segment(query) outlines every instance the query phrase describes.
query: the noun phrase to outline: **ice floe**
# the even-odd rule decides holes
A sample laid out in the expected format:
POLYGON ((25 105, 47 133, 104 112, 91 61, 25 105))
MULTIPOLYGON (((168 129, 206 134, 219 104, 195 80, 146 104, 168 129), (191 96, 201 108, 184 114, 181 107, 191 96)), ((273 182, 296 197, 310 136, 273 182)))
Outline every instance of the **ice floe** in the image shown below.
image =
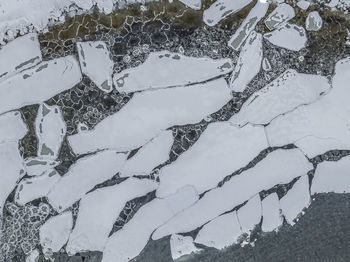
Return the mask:
POLYGON ((181 189, 175 194, 163 199, 155 199, 141 207, 129 222, 121 229, 115 233, 109 238, 103 253, 103 257, 102 262, 127 262, 138 255, 146 245, 153 231, 177 214, 190 206, 198 200, 198 195, 192 187, 188 186, 181 189))
POLYGON ((228 0, 216 0, 210 7, 204 11, 203 15, 203 19, 206 24, 210 26, 214 26, 220 22, 221 20, 225 18, 231 14, 235 13, 242 9, 246 6, 250 4, 253 0, 234 0, 236 1, 228 0))
POLYGON ((318 31, 322 28, 323 22, 321 17, 318 12, 319 11, 313 11, 309 13, 306 19, 306 29, 309 31, 318 31))
POLYGON ((95 126, 93 130, 87 131, 68 137, 69 142, 74 152, 78 154, 96 151, 97 149, 112 148, 118 150, 128 150, 135 149, 145 144, 151 139, 157 136, 162 131, 172 126, 197 123, 210 114, 218 110, 231 99, 230 91, 224 79, 207 82, 208 83, 184 87, 171 88, 139 93, 135 94, 131 100, 118 112, 106 118, 95 126))
POLYGON ((265 159, 258 163, 254 167, 247 170, 238 175, 234 176, 221 187, 215 188, 208 192, 195 204, 176 216, 164 225, 157 229, 153 235, 153 239, 158 239, 174 233, 182 233, 191 231, 199 227, 214 218, 225 212, 229 211, 238 205, 243 203, 254 196, 262 190, 266 190, 278 184, 285 184, 290 182, 296 177, 306 174, 309 170, 313 169, 313 166, 299 149, 294 149, 288 150, 278 149, 267 155, 265 159))
POLYGON ((309 7, 311 3, 308 1, 304 0, 300 0, 297 2, 297 6, 304 11, 306 11, 309 7))
POLYGON ((254 77, 258 74, 260 70, 263 57, 262 42, 262 35, 254 31, 250 33, 250 34, 243 47, 241 51, 238 59, 237 64, 232 74, 230 81, 230 88, 236 92, 240 92, 244 91, 247 86, 254 77))
POLYGON ((18 111, 13 111, 0 115, 0 143, 9 142, 17 142, 22 138, 23 138, 28 131, 28 130, 27 126, 23 120, 20 112, 18 111))
POLYGON ((126 177, 140 175, 149 175, 152 170, 159 165, 165 162, 169 159, 170 150, 174 141, 172 131, 162 131, 158 136, 154 138, 142 147, 136 154, 126 161, 125 165, 123 169, 120 173, 120 177, 126 177))
POLYGON ((173 234, 170 239, 170 247, 171 253, 173 260, 176 260, 184 256, 189 255, 200 252, 202 250, 195 246, 193 242, 193 238, 190 236, 182 236, 177 234, 173 234))
POLYGON ((72 165, 68 171, 60 180, 49 193, 48 196, 49 203, 58 211, 64 210, 77 201, 96 185, 109 179, 119 172, 122 168, 126 159, 126 154, 122 153, 118 153, 112 150, 107 150, 79 159, 76 163, 72 165))
POLYGON ((213 247, 217 249, 222 249, 236 243, 239 237, 242 233, 238 219, 236 210, 235 211, 222 215, 214 219, 205 225, 203 227, 199 232, 195 240, 195 243, 202 244, 209 247, 213 247))
POLYGON ((77 46, 80 64, 83 73, 89 77, 97 86, 100 89, 105 92, 111 92, 113 88, 112 77, 114 64, 110 57, 110 53, 105 42, 101 41, 97 41, 91 42, 78 42, 77 46))
POLYGON ((178 53, 174 53, 167 51, 151 52, 144 63, 134 68, 127 69, 113 76, 114 84, 118 91, 127 93, 132 92, 152 89, 156 89, 186 85, 205 81, 229 73, 233 70, 231 59, 228 58, 215 60, 208 57, 203 57, 199 58, 186 56, 178 53))
POLYGON ((294 51, 298 51, 305 47, 307 42, 307 37, 305 29, 303 27, 296 25, 288 23, 284 25, 269 33, 264 34, 264 38, 266 39, 273 44, 280 47, 288 49, 294 51))
POLYGON ((40 253, 39 253, 38 249, 36 249, 32 250, 29 254, 30 255, 27 255, 25 262, 38 262, 39 260, 40 253))
POLYGON ((238 219, 239 220, 242 231, 242 233, 246 233, 249 234, 255 227, 257 225, 260 223, 262 215, 262 208, 260 196, 261 195, 257 194, 255 196, 248 200, 248 201, 245 205, 238 209, 237 213, 238 219))
POLYGON ((240 26, 229 40, 228 45, 236 51, 238 51, 241 46, 251 33, 254 29, 258 22, 265 16, 269 6, 269 3, 258 0, 256 4, 251 10, 240 26))
POLYGON ((54 160, 37 157, 32 157, 34 158, 29 158, 25 159, 26 171, 28 176, 39 176, 43 174, 46 171, 53 168, 59 164, 60 163, 54 160))
POLYGON ((283 214, 287 222, 292 225, 295 223, 294 221, 302 211, 302 210, 310 205, 311 200, 310 196, 309 183, 309 179, 307 175, 300 177, 300 178, 287 193, 287 194, 280 199, 280 206, 283 214))
POLYGON ((276 230, 281 226, 283 222, 283 218, 281 214, 279 199, 277 194, 276 193, 272 193, 262 200, 262 209, 263 215, 261 228, 263 232, 270 232, 276 230))
POLYGON ((157 190, 157 196, 162 197, 174 193, 180 188, 186 185, 191 185, 196 188, 199 194, 217 186, 224 178, 240 168, 245 166, 264 149, 268 147, 268 145, 263 127, 259 126, 256 127, 249 125, 243 128, 236 127, 227 122, 211 123, 193 146, 185 152, 174 162, 161 169, 160 174, 160 184, 157 190))
POLYGON ((66 57, 60 58, 40 63, 35 67, 24 71, 12 77, 0 82, 0 114, 4 112, 19 108, 30 104, 41 103, 55 95, 72 87, 80 81, 82 77, 79 65, 75 58, 71 55, 66 57))
POLYGON ((179 0, 187 6, 195 10, 200 10, 202 5, 202 0, 179 0))
POLYGON ((299 73, 293 69, 289 69, 263 88, 255 93, 244 103, 239 112, 231 117, 230 122, 237 125, 242 126, 248 123, 265 125, 278 116, 291 111, 299 106, 312 103, 319 99, 321 95, 326 93, 330 90, 331 86, 327 78, 319 75, 305 74, 299 73))
POLYGON ((66 250, 71 256, 77 253, 91 250, 96 251, 103 251, 104 248, 109 235, 117 218, 127 202, 135 198, 143 196, 156 189, 157 183, 151 180, 130 178, 123 182, 114 186, 102 188, 88 194, 80 201, 78 218, 77 219, 74 229, 71 234, 67 245, 66 250))
POLYGON ((284 3, 281 3, 275 8, 265 20, 265 24, 269 30, 272 30, 277 28, 291 19, 294 18, 295 14, 294 8, 288 4, 284 3))

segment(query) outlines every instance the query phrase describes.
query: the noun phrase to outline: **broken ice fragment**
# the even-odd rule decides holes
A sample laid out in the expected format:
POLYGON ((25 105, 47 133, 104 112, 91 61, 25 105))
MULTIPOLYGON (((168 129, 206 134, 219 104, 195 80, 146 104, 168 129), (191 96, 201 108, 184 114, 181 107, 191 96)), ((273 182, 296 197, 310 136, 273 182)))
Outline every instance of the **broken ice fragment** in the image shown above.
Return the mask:
POLYGON ((241 50, 236 66, 231 76, 230 81, 230 87, 233 91, 238 92, 243 92, 252 79, 258 74, 261 68, 261 64, 263 56, 262 43, 262 35, 253 31, 249 36, 241 50))
POLYGON ((288 112, 302 105, 309 104, 314 102, 330 90, 331 86, 327 78, 323 76, 299 73, 293 69, 289 69, 279 76, 273 81, 260 90, 255 93, 244 103, 239 112, 231 117, 230 122, 237 125, 242 126, 248 123, 265 125, 278 116, 288 112))
POLYGON ((43 158, 27 158, 25 161, 26 169, 28 177, 29 176, 39 176, 43 174, 46 171, 53 168, 59 164, 57 161, 43 158))
POLYGON ((272 193, 262 200, 262 210, 263 214, 262 225, 262 231, 265 232, 270 232, 276 230, 281 226, 283 222, 283 218, 281 215, 281 213, 279 199, 276 193, 272 193))
POLYGON ((111 92, 113 88, 112 80, 113 68, 113 62, 110 57, 110 53, 105 42, 100 41, 88 42, 78 42, 77 46, 80 64, 83 73, 89 77, 97 86, 100 89, 105 92, 111 92))
POLYGON ((75 135, 68 137, 69 142, 74 152, 78 154, 89 152, 93 152, 99 149, 111 148, 121 151, 125 151, 135 149, 146 144, 149 140, 158 135, 162 131, 174 125, 182 125, 200 122, 205 117, 218 110, 231 99, 230 91, 224 79, 218 79, 207 83, 183 87, 171 88, 139 93, 135 94, 131 100, 118 112, 106 118, 89 131, 79 133, 75 135))
POLYGON ((196 247, 193 242, 193 238, 190 236, 182 236, 177 234, 173 234, 170 239, 170 246, 172 258, 174 260, 176 260, 184 256, 200 252, 201 250, 196 247))
POLYGON ((116 89, 120 92, 126 92, 126 93, 146 90, 180 86, 202 82, 231 72, 233 68, 231 59, 219 59, 215 60, 208 57, 203 57, 199 58, 186 56, 176 53, 172 53, 168 51, 162 51, 150 53, 148 57, 144 63, 134 68, 127 69, 119 73, 115 74, 113 78, 116 89))
POLYGON ((286 24, 269 33, 264 34, 264 38, 266 39, 273 44, 280 47, 288 49, 294 51, 298 51, 305 47, 306 46, 307 38, 306 32, 304 28, 300 26, 286 23, 288 24, 286 24))
POLYGON ((285 3, 281 3, 275 8, 265 20, 265 24, 269 30, 272 30, 277 28, 281 25, 293 18, 294 18, 295 14, 294 8, 290 6, 291 5, 285 3))
POLYGON ((25 262, 38 262, 39 260, 40 253, 39 252, 37 249, 32 250, 29 254, 30 255, 27 255, 25 262))
POLYGON ((272 70, 272 67, 269 61, 266 57, 264 57, 262 63, 262 67, 264 71, 268 71, 267 72, 272 70))
POLYGON ((28 130, 27 126, 23 120, 20 112, 18 111, 13 111, 0 115, 0 143, 9 142, 17 142, 22 138, 23 138, 28 131, 28 130))
POLYGON ((309 7, 311 3, 308 1, 304 0, 300 0, 297 2, 297 6, 304 11, 306 11, 309 7))
POLYGON ((313 11, 309 13, 306 19, 306 29, 309 31, 318 31, 322 28, 323 22, 321 17, 317 11, 313 11))
POLYGON ((246 233, 249 234, 255 227, 257 225, 260 223, 262 215, 262 208, 260 196, 261 195, 257 194, 255 196, 248 200, 248 201, 245 205, 238 209, 237 213, 238 219, 239 220, 242 231, 242 233, 246 233))
POLYGON ((201 0, 179 0, 187 6, 195 10, 200 10, 201 8, 201 4, 202 6, 201 0))

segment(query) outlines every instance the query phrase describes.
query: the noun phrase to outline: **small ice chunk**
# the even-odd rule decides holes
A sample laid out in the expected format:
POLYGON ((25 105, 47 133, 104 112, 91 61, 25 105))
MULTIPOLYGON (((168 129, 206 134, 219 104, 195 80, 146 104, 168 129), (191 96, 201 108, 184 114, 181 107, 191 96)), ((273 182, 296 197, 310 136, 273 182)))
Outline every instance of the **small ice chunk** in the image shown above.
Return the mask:
POLYGON ((260 223, 262 215, 262 208, 260 196, 261 195, 257 194, 255 196, 248 200, 248 202, 237 211, 238 219, 240 223, 241 227, 243 233, 247 233, 248 234, 254 229, 256 225, 260 223))
POLYGON ((291 19, 295 17, 295 12, 293 7, 288 4, 284 3, 281 3, 275 8, 265 20, 265 24, 269 30, 273 30, 277 28, 291 19))
POLYGON ((74 229, 71 234, 66 249, 67 252, 71 255, 81 252, 93 250, 94 251, 103 251, 109 235, 117 218, 127 202, 135 198, 143 196, 156 189, 157 183, 151 180, 130 178, 123 182, 114 186, 101 188, 84 196, 80 202, 79 208, 79 212, 74 229))
POLYGON ((104 249, 102 262, 128 262, 139 254, 147 244, 153 231, 177 214, 190 206, 198 200, 198 195, 192 187, 188 186, 181 189, 175 194, 163 199, 155 199, 141 207, 127 224, 121 229, 115 233, 109 238, 105 249, 104 249))
POLYGON ((177 234, 173 234, 170 239, 170 245, 171 253, 173 260, 176 260, 184 256, 189 255, 200 252, 202 250, 195 246, 193 242, 193 238, 190 236, 182 236, 177 234))
POLYGON ((16 109, 31 104, 41 103, 46 100, 59 93, 71 88, 80 81, 82 77, 79 65, 73 56, 69 56, 60 58, 40 63, 35 67, 24 71, 1 82, 0 83, 0 114, 4 112, 16 109))
POLYGON ((52 217, 48 220, 46 222, 40 229, 39 233, 40 237, 40 243, 43 249, 43 252, 46 257, 50 256, 53 252, 57 252, 64 246, 68 239, 73 225, 73 217, 71 211, 67 211, 56 216, 52 217))
POLYGON ((80 64, 83 73, 89 77, 97 86, 100 89, 105 92, 111 92, 113 88, 112 78, 113 70, 113 62, 110 57, 110 53, 105 42, 100 41, 88 42, 78 42, 77 46, 80 64))
POLYGON ((149 175, 154 168, 163 163, 169 159, 169 154, 174 140, 173 136, 172 131, 168 130, 166 131, 162 131, 160 135, 154 138, 146 144, 133 156, 127 161, 123 169, 120 173, 120 177, 126 177, 140 175, 149 175))
POLYGON ((61 177, 55 170, 51 169, 46 171, 43 175, 24 179, 19 183, 16 190, 14 200, 19 205, 24 205, 29 202, 42 197, 46 197, 49 192, 53 187, 60 179, 61 177))
POLYGON ((35 123, 36 129, 36 134, 38 138, 38 155, 44 157, 55 159, 57 158, 63 140, 66 133, 66 125, 61 112, 60 108, 57 106, 49 106, 44 103, 40 105, 35 123))
POLYGON ((202 1, 201 3, 202 0, 179 0, 187 6, 195 10, 200 10, 202 5, 202 1))
POLYGON ((126 158, 126 154, 117 152, 112 150, 107 150, 79 159, 76 163, 72 165, 68 171, 49 193, 48 198, 49 202, 56 211, 63 211, 77 201, 96 185, 109 179, 119 172, 125 163, 126 158))
POLYGON ((262 67, 264 71, 268 71, 267 72, 272 70, 272 67, 270 61, 269 62, 268 58, 264 57, 262 63, 262 67))
POLYGON ((200 122, 205 117, 218 110, 232 98, 230 91, 225 80, 221 78, 220 79, 208 82, 204 84, 199 84, 190 86, 164 89, 134 94, 133 98, 118 112, 106 118, 96 125, 94 129, 68 137, 69 142, 74 152, 78 154, 109 148, 124 151, 135 149, 146 144, 149 140, 158 135, 162 131, 174 125, 182 125, 200 122))
POLYGON ((237 216, 237 212, 235 211, 222 215, 212 220, 204 226, 199 232, 195 240, 195 243, 202 244, 208 247, 213 247, 217 249, 222 249, 236 243, 238 239, 242 233, 239 221, 237 216))
POLYGON ((39 253, 38 249, 36 249, 32 250, 29 254, 29 255, 26 256, 26 261, 24 262, 37 262, 39 261, 39 257, 40 253, 39 253))
POLYGON ((297 6, 304 11, 306 11, 309 7, 311 3, 308 1, 304 0, 300 0, 297 2, 297 6))
POLYGON ((281 226, 283 222, 283 218, 281 215, 280 205, 278 196, 276 193, 272 193, 262 200, 262 210, 263 214, 262 225, 262 231, 265 232, 270 232, 276 230, 281 226))
POLYGON ((110 14, 114 9, 114 5, 115 1, 113 0, 93 0, 96 2, 97 6, 98 7, 100 11, 104 12, 106 14, 110 14))
POLYGON ((323 22, 321 17, 318 12, 319 11, 313 11, 309 13, 306 19, 306 30, 311 31, 318 31, 322 28, 323 22))
POLYGON ((25 160, 26 170, 28 176, 39 176, 45 173, 45 171, 49 170, 53 168, 59 164, 60 163, 54 160, 42 158, 35 157, 33 158, 28 158, 25 160))
POLYGON ((294 225, 294 221, 302 211, 303 209, 308 207, 311 201, 309 187, 309 179, 307 175, 300 177, 300 178, 287 193, 287 194, 280 199, 280 205, 284 216, 289 224, 294 225))
POLYGON ((27 126, 23 120, 20 112, 18 111, 13 111, 0 115, 0 143, 9 142, 17 142, 22 138, 23 138, 28 131, 28 130, 27 126))
POLYGON ((311 190, 311 194, 335 192, 333 193, 350 193, 350 157, 348 156, 335 162, 331 161, 326 161, 319 164, 317 166, 314 177, 312 183, 311 190))
POLYGON ((230 15, 235 13, 239 11, 252 2, 252 0, 216 0, 210 7, 204 11, 203 15, 203 19, 205 23, 209 26, 214 26, 217 24, 223 19, 230 15))
POLYGON ((37 34, 31 33, 26 35, 19 37, 14 40, 10 42, 0 49, 0 81, 10 77, 19 72, 34 66, 41 62, 42 58, 39 41, 38 42, 37 34))
POLYGON ((248 123, 265 125, 278 116, 293 110, 299 106, 312 103, 319 99, 322 94, 326 93, 331 89, 331 85, 326 77, 318 75, 306 74, 299 73, 293 69, 289 69, 263 88, 255 93, 244 103, 239 112, 231 117, 230 122, 237 125, 242 126, 246 125, 248 123))
POLYGON ((233 91, 238 92, 243 92, 247 86, 251 81, 259 72, 261 68, 261 63, 263 58, 262 39, 262 35, 253 31, 249 36, 241 50, 235 69, 231 76, 230 81, 230 87, 233 91))
POLYGON ((269 3, 265 1, 266 2, 258 0, 256 4, 250 11, 248 15, 244 20, 240 26, 229 40, 228 45, 236 51, 238 51, 241 46, 251 33, 254 29, 258 22, 265 16, 269 6, 269 3))
POLYGON ((269 33, 264 34, 264 38, 266 39, 273 44, 280 47, 288 49, 294 51, 298 51, 305 47, 306 46, 307 38, 306 32, 304 28, 300 26, 292 24, 286 24, 269 33))
POLYGON ((257 125, 256 127, 249 125, 243 128, 236 127, 227 122, 219 122, 210 124, 200 137, 196 143, 179 157, 176 161, 166 166, 160 170, 160 184, 157 190, 157 196, 162 197, 174 193, 180 188, 186 185, 191 185, 196 188, 199 194, 217 186, 224 178, 240 168, 245 166, 264 149, 268 147, 268 145, 263 127, 257 125))
POLYGON ((136 67, 128 69, 114 75, 114 85, 119 92, 126 92, 126 93, 146 90, 180 86, 202 82, 229 73, 233 70, 231 59, 228 58, 215 60, 208 57, 203 57, 199 58, 186 56, 178 53, 174 53, 167 51, 151 52, 144 63, 136 67))

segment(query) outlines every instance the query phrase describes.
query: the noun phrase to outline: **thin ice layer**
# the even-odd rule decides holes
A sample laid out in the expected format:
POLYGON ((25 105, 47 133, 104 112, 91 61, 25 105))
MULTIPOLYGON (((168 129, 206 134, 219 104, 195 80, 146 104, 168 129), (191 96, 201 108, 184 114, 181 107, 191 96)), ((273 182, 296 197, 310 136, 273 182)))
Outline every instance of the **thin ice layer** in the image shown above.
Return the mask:
POLYGON ((154 138, 145 145, 131 158, 127 160, 123 169, 120 173, 121 178, 122 177, 136 176, 143 175, 149 175, 154 168, 168 160, 171 148, 174 141, 172 131, 168 130, 160 133, 160 135, 154 138))
POLYGON ((129 150, 137 148, 145 144, 152 138, 157 136, 162 131, 174 125, 182 125, 200 122, 205 117, 218 110, 231 99, 231 95, 225 79, 220 79, 206 83, 184 87, 164 89, 134 94, 133 98, 118 112, 106 118, 95 126, 93 130, 81 133, 68 137, 69 142, 74 152, 78 154, 96 151, 97 149, 112 148, 118 150, 129 150))
POLYGON ((100 41, 88 42, 78 42, 77 46, 80 64, 83 73, 89 77, 97 86, 100 89, 105 92, 111 92, 113 88, 112 77, 114 64, 110 57, 110 53, 105 42, 100 41))
POLYGON ((160 172, 160 184, 157 190, 157 196, 162 197, 174 193, 180 188, 186 185, 191 185, 195 187, 199 194, 217 186, 224 178, 240 168, 245 166, 264 149, 268 147, 268 145, 263 127, 257 125, 256 127, 249 125, 243 128, 236 127, 227 122, 219 122, 210 124, 200 137, 196 143, 179 157, 176 161, 164 167, 160 172))
POLYGON ((68 56, 66 57, 60 58, 40 63, 36 67, 24 71, 0 83, 0 114, 7 111, 16 109, 31 104, 41 103, 55 95, 72 87, 79 82, 82 78, 79 65, 73 56, 68 56))
POLYGON ((261 195, 257 194, 255 196, 248 200, 248 202, 237 211, 238 220, 239 220, 241 227, 243 233, 247 233, 248 234, 254 229, 256 225, 260 223, 262 215, 262 209, 260 196, 261 195))
POLYGON ((53 206, 55 210, 60 211, 64 210, 77 201, 96 185, 109 179, 119 172, 125 163, 126 154, 122 153, 118 153, 112 150, 107 150, 79 159, 76 163, 72 165, 68 171, 50 192, 48 196, 49 203, 53 206))
POLYGON ((105 249, 103 253, 103 257, 102 262, 127 262, 138 255, 141 252, 148 242, 153 231, 177 214, 190 206, 198 200, 198 195, 192 187, 188 186, 181 189, 175 194, 163 199, 155 199, 141 207, 129 222, 120 230, 115 233, 109 238, 105 249))
POLYGON ((173 234, 170 239, 170 248, 173 261, 174 260, 178 259, 184 256, 189 255, 200 252, 202 250, 195 246, 193 242, 193 238, 190 236, 184 236, 176 234, 173 234))
POLYGON ((169 52, 169 51, 151 52, 145 62, 136 67, 127 69, 119 73, 115 74, 113 78, 115 87, 118 91, 127 93, 131 92, 187 85, 202 82, 231 72, 233 68, 231 60, 227 58, 214 60, 208 57, 203 57, 199 58, 186 56, 182 54, 169 52))
POLYGON ((251 33, 243 46, 238 59, 237 64, 231 76, 230 81, 230 87, 233 91, 238 92, 243 92, 251 81, 260 71, 263 57, 262 40, 262 35, 253 31, 251 33))
POLYGON ((0 143, 9 142, 17 142, 22 138, 23 138, 28 131, 28 130, 27 126, 23 120, 19 111, 13 111, 0 115, 0 143))
POLYGON ((97 190, 84 196, 79 205, 79 212, 74 229, 71 234, 67 245, 66 250, 71 256, 79 252, 90 251, 103 251, 109 235, 117 218, 127 202, 135 198, 143 196, 156 189, 157 183, 150 180, 142 180, 131 178, 123 182, 114 186, 97 189, 97 190))
POLYGON ((281 3, 275 8, 265 20, 265 24, 269 30, 272 30, 277 28, 291 19, 295 17, 295 12, 293 7, 288 4, 284 3, 281 3))
POLYGON ((263 215, 261 228, 263 232, 270 232, 276 230, 281 226, 283 222, 283 218, 281 215, 280 205, 278 195, 275 193, 273 193, 269 195, 262 201, 262 207, 263 215))
POLYGON ((277 184, 284 184, 288 183, 296 177, 306 174, 309 170, 313 169, 313 165, 311 164, 300 150, 296 149, 287 150, 279 149, 270 153, 261 161, 251 168, 243 172, 239 175, 234 176, 221 187, 216 188, 208 192, 195 204, 176 216, 157 230, 153 235, 153 239, 158 239, 170 234, 177 233, 189 232, 199 227, 207 222, 223 213, 231 210, 238 205, 243 203, 261 191, 269 189, 277 184))
POLYGON ((293 69, 289 69, 263 88, 255 93, 244 103, 239 112, 231 117, 230 122, 237 125, 243 126, 248 123, 265 125, 278 116, 291 111, 299 106, 312 103, 319 99, 322 94, 326 93, 331 89, 331 85, 326 77, 318 75, 305 74, 299 73, 293 69))

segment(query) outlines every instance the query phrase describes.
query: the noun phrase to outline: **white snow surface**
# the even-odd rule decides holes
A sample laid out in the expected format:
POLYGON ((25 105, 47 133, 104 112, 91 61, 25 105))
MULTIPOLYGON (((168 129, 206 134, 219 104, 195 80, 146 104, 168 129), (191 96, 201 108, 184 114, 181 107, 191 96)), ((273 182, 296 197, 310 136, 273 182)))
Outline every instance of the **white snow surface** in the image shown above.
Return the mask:
POLYGON ((262 208, 263 216, 261 228, 263 232, 270 232, 276 230, 281 226, 283 222, 283 218, 281 214, 279 199, 276 193, 272 193, 262 200, 262 208))
POLYGON ((318 11, 313 11, 309 13, 306 19, 306 29, 309 31, 318 31, 322 28, 323 22, 323 21, 318 11))
POLYGON ((311 3, 308 1, 304 0, 300 0, 297 2, 297 6, 304 11, 306 11, 309 7, 311 3))
POLYGON ((265 24, 269 30, 272 30, 277 28, 291 19, 295 17, 295 12, 293 7, 288 4, 284 3, 281 3, 273 10, 265 20, 265 24))
POLYGON ((170 247, 171 253, 173 260, 175 260, 181 258, 182 256, 189 255, 191 254, 200 252, 202 250, 195 246, 193 242, 193 238, 190 236, 182 236, 177 234, 173 234, 170 239, 170 247))
POLYGON ((248 201, 245 205, 238 209, 237 213, 238 219, 240 223, 242 231, 242 233, 246 233, 248 234, 254 229, 256 225, 260 223, 262 215, 262 206, 260 196, 261 195, 257 194, 255 196, 248 200, 248 201))
POLYGON ((12 112, 5 113, 1 115, 0 116, 0 144, 6 142, 17 142, 22 138, 23 138, 28 131, 28 130, 27 126, 23 120, 20 112, 18 111, 10 111, 12 112))

